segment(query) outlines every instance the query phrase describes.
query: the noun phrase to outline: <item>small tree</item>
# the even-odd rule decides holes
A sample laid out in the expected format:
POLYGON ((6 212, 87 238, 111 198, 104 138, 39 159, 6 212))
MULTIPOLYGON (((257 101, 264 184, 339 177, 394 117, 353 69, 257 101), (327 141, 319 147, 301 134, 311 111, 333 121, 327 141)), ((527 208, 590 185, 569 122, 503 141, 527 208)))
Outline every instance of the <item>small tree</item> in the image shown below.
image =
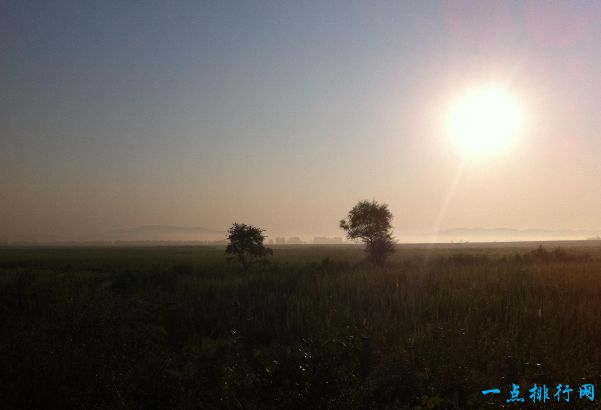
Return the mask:
POLYGON ((227 238, 230 242, 225 251, 228 256, 228 261, 236 260, 241 263, 246 272, 251 264, 258 261, 263 263, 267 262, 266 257, 273 254, 272 249, 263 246, 263 242, 266 236, 263 234, 264 230, 250 225, 234 223, 229 229, 227 238))
POLYGON ((392 230, 391 221, 393 217, 386 204, 380 204, 373 200, 370 202, 366 200, 357 203, 349 212, 346 220, 340 220, 340 227, 347 232, 346 234, 349 239, 361 239, 366 245, 366 251, 368 259, 372 262, 378 265, 383 265, 388 256, 394 252, 394 241, 392 237, 392 230))

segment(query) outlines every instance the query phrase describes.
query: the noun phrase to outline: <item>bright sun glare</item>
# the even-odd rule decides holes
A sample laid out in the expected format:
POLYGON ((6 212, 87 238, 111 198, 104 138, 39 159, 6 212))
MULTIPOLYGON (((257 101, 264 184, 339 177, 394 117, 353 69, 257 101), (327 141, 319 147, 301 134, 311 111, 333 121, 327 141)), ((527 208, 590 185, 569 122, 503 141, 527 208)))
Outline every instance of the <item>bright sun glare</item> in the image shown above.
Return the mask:
POLYGON ((493 85, 470 90, 459 98, 451 107, 448 118, 448 129, 452 138, 466 154, 471 157, 500 152, 512 144, 522 129, 523 115, 521 108, 517 102, 507 90, 500 86, 493 85))

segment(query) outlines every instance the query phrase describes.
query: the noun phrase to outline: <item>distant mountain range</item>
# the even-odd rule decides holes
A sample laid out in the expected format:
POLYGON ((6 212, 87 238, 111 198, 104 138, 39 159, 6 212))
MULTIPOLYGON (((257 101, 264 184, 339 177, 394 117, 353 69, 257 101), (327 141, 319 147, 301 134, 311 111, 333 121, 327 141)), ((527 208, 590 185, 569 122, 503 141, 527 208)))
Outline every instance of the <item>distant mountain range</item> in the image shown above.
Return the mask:
POLYGON ((599 237, 601 230, 577 230, 565 229, 559 230, 537 229, 524 229, 498 228, 483 228, 475 227, 473 228, 457 228, 438 231, 434 236, 450 240, 492 240, 496 241, 527 240, 578 239, 586 239, 599 237))

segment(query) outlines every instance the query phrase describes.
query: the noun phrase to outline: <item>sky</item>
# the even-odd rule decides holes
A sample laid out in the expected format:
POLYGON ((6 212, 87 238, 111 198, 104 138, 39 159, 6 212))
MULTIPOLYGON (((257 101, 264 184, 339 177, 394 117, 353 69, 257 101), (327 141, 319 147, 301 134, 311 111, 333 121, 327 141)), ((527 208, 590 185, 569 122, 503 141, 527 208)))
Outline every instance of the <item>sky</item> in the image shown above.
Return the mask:
POLYGON ((389 204, 396 236, 402 241, 437 231, 467 227, 560 230, 601 230, 601 46, 601 2, 481 2, 477 1, 345 2, 113 1, 0 1, 0 241, 80 241, 107 238, 108 232, 148 225, 201 227, 224 232, 234 221, 265 227, 268 235, 343 236, 338 224, 357 201, 368 198, 389 204), (492 82, 508 88, 525 114, 522 132, 507 150, 469 159, 448 138, 445 120, 450 104, 464 89, 492 82))

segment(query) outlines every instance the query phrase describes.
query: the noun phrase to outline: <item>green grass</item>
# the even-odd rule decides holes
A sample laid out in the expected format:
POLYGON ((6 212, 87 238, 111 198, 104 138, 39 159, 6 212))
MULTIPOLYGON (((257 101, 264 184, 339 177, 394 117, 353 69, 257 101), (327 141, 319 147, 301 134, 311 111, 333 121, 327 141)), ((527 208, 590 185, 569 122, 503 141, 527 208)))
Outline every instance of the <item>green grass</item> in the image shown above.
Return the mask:
MULTIPOLYGON (((509 383, 521 384, 523 397, 533 382, 546 383, 550 388, 567 383, 574 387, 586 381, 594 383, 601 379, 601 248, 597 242, 563 243, 561 252, 534 253, 537 244, 401 246, 385 269, 363 264, 361 249, 353 246, 314 246, 276 247, 272 265, 244 273, 237 265, 226 265, 222 247, 93 248, 0 248, 0 399, 3 408, 124 408, 132 409, 207 408, 389 408, 410 409, 443 408, 499 408, 504 403, 509 383), (504 390, 501 396, 483 397, 479 391, 494 386, 504 390)), ((553 401, 547 407, 562 408, 553 401)))

